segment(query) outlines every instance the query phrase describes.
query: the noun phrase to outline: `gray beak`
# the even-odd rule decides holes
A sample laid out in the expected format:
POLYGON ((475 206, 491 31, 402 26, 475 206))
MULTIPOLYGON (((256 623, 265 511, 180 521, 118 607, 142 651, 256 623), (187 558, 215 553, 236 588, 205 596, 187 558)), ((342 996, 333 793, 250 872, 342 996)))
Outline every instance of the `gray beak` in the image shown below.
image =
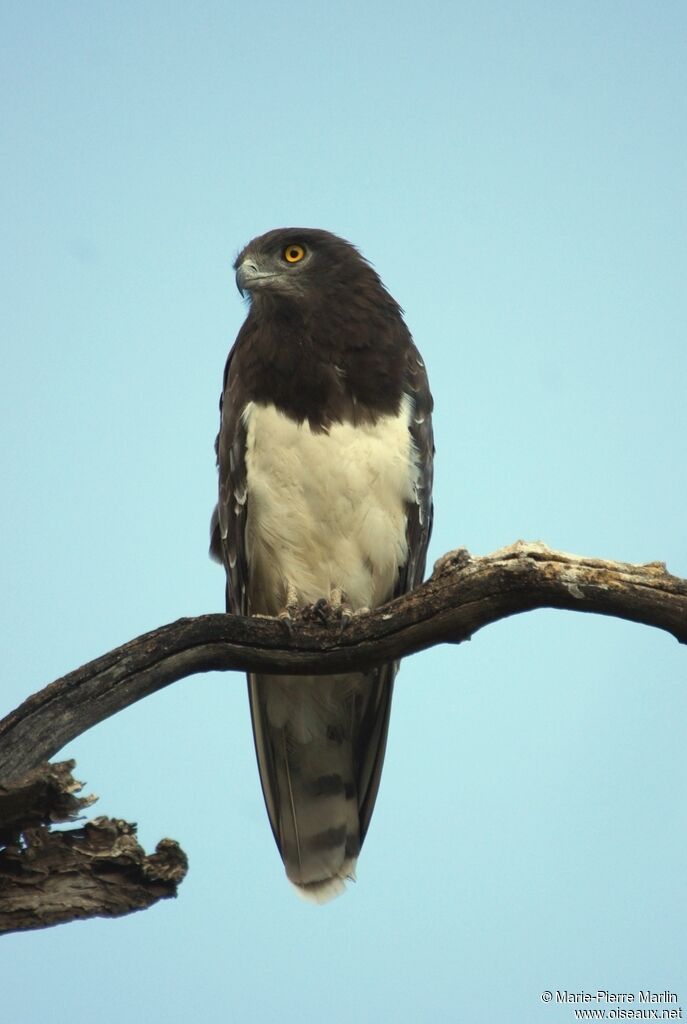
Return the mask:
POLYGON ((274 272, 265 272, 260 270, 256 262, 250 258, 245 258, 238 267, 236 273, 236 280, 237 286, 241 294, 254 288, 259 287, 277 276, 274 272))
POLYGON ((254 262, 245 259, 238 267, 236 271, 236 281, 237 287, 241 295, 244 296, 245 291, 249 290, 251 281, 258 273, 258 269, 254 262))

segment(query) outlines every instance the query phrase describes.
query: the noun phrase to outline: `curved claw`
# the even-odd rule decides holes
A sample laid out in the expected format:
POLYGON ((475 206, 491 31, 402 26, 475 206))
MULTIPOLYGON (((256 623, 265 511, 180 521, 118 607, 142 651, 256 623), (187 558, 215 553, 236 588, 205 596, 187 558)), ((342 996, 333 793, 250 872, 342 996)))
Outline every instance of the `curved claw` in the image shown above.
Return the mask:
POLYGON ((347 606, 342 609, 340 617, 340 624, 339 635, 342 635, 344 631, 351 621, 353 617, 353 613, 351 609, 347 606))
POLYGON ((290 610, 287 608, 278 614, 278 619, 283 623, 287 630, 290 638, 293 634, 293 619, 291 615, 290 610))
POLYGON ((324 598, 319 598, 312 606, 312 612, 323 624, 327 624, 332 614, 333 610, 328 600, 324 598))

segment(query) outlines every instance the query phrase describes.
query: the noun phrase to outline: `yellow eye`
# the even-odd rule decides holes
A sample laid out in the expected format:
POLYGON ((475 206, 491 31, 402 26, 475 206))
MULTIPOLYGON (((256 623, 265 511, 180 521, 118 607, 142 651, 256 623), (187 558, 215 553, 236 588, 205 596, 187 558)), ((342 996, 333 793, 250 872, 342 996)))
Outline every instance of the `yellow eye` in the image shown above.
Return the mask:
POLYGON ((282 254, 284 259, 287 263, 293 264, 302 260, 305 255, 305 251, 304 247, 298 244, 290 244, 284 249, 282 254))

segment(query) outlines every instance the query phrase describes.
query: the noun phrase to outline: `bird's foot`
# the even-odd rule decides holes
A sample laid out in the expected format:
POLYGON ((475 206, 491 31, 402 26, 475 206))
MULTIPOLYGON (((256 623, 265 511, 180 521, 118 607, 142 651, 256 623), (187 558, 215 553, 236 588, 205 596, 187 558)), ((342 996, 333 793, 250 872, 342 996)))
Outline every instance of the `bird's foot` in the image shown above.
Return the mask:
POLYGON ((292 586, 288 586, 286 602, 284 608, 279 612, 277 617, 285 625, 290 637, 292 634, 294 621, 298 618, 300 611, 298 604, 296 591, 292 586))
POLYGON ((340 624, 339 631, 341 635, 356 613, 349 603, 344 590, 340 587, 337 587, 332 590, 331 601, 335 611, 335 616, 338 620, 340 624))
POLYGON ((339 612, 339 608, 325 598, 321 598, 315 602, 305 605, 299 609, 297 615, 298 621, 306 623, 320 623, 326 625, 338 618, 339 612))
POLYGON ((353 609, 347 600, 345 593, 341 589, 337 588, 332 591, 330 599, 322 598, 313 603, 303 607, 299 610, 298 617, 299 621, 310 623, 320 623, 324 625, 339 624, 341 634, 354 617, 369 611, 367 608, 353 609))
POLYGON ((277 614, 278 619, 282 622, 291 637, 293 630, 294 617, 291 613, 290 609, 286 608, 277 614))

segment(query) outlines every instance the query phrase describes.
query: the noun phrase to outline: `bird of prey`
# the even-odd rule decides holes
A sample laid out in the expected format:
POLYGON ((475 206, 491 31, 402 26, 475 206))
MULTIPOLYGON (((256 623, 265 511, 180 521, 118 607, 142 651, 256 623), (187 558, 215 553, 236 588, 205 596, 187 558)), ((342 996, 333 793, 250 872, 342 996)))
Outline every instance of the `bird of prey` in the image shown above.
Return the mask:
MULTIPOLYGON (((401 595, 421 582, 432 523, 432 400, 423 363, 403 319, 402 312, 374 270, 353 245, 322 229, 275 229, 249 242, 235 262, 237 288, 250 299, 249 311, 226 362, 217 448, 219 499, 213 516, 211 554, 225 565, 228 612, 280 616, 290 621, 312 609, 343 619, 401 595)), ((376 801, 386 744, 393 684, 397 661, 369 671, 321 676, 248 675, 249 700, 261 784, 272 830, 289 878, 301 895, 319 903, 338 895, 355 876, 355 865, 376 801)))

